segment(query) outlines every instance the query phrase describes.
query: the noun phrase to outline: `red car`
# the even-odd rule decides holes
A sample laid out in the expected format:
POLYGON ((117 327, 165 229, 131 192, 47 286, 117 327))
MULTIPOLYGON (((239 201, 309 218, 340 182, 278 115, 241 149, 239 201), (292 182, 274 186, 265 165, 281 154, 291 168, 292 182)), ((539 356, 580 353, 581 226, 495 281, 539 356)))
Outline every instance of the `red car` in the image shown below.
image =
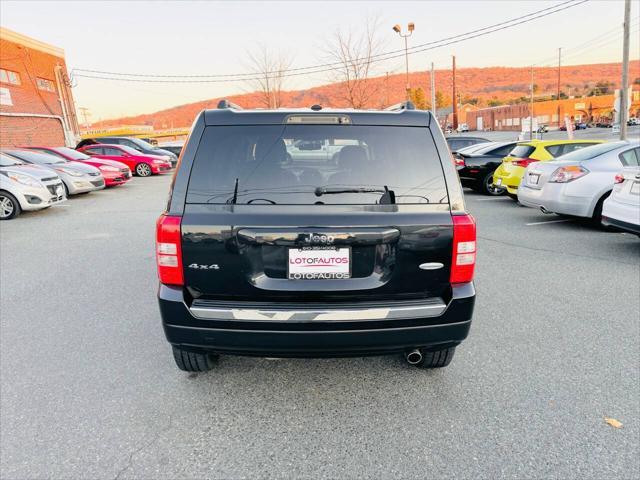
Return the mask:
POLYGON ((172 167, 169 156, 144 154, 130 147, 122 145, 106 144, 94 144, 81 147, 78 151, 103 159, 114 160, 126 164, 137 175, 143 177, 151 176, 153 174, 169 173, 172 167))
POLYGON ((121 162, 103 159, 95 158, 70 148, 66 147, 52 147, 35 146, 31 147, 26 147, 28 149, 56 156, 69 161, 82 163, 94 166, 99 169, 104 178, 106 187, 122 185, 131 180, 131 170, 127 165, 121 162))

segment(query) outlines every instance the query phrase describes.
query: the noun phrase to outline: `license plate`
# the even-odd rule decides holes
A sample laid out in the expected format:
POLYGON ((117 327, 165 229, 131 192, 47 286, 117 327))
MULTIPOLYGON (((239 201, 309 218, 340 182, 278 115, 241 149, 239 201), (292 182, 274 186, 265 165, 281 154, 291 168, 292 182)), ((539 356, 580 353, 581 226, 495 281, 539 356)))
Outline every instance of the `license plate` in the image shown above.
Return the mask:
POLYGON ((536 174, 530 174, 529 177, 529 183, 535 185, 537 185, 539 181, 540 175, 536 174))
POLYGON ((502 184, 502 179, 498 178, 495 183, 496 185, 501 186, 502 184))
POLYGON ((61 196, 64 192, 63 188, 62 186, 58 186, 56 189, 56 194, 57 196, 61 196))
POLYGON ((314 280, 325 279, 329 280, 340 279, 347 279, 351 277, 351 253, 350 248, 322 248, 310 247, 308 248, 291 248, 288 252, 288 265, 287 278, 291 280, 314 280))
POLYGON ((640 182, 634 182, 631 186, 630 192, 633 194, 640 195, 640 182))

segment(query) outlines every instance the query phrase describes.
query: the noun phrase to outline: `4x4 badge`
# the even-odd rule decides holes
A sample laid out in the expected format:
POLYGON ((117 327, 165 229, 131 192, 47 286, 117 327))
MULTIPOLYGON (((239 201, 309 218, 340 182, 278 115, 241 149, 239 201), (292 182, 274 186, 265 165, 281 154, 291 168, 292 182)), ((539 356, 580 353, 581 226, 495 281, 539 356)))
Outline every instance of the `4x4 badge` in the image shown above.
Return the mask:
POLYGON ((219 270, 220 268, 218 264, 212 264, 208 265, 192 263, 193 264, 188 265, 188 268, 192 269, 201 270, 219 270))

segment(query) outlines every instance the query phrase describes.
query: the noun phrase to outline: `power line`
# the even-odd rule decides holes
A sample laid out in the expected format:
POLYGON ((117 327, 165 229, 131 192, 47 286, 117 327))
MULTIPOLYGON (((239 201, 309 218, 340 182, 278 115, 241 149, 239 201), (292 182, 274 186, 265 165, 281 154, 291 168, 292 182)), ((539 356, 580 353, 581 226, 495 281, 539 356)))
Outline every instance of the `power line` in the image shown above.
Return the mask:
MULTIPOLYGON (((260 77, 256 77, 257 73, 228 74, 212 75, 169 75, 137 74, 92 70, 75 68, 71 74, 76 77, 147 83, 223 83, 263 79, 264 75, 277 74, 281 77, 289 77, 322 73, 336 70, 336 66, 343 65, 339 62, 334 62, 313 66, 290 69, 274 72, 261 73, 260 77), (184 80, 199 78, 208 80, 184 80), (283 75, 282 72, 290 72, 283 75), (103 75, 111 75, 107 78, 103 75)), ((479 37, 510 28, 586 3, 589 0, 570 0, 566 2, 486 27, 450 37, 411 47, 409 54, 416 54, 479 37)), ((395 50, 389 52, 377 54, 364 59, 355 59, 353 63, 358 64, 368 62, 373 63, 387 61, 404 56, 404 50, 395 50)))

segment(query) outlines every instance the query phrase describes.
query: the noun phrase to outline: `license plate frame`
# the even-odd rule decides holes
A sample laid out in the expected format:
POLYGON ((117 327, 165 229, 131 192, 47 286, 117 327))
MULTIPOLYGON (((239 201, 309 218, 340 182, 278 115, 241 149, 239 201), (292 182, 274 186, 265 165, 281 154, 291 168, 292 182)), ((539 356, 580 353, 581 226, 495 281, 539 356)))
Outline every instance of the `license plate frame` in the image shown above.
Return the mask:
POLYGON ((528 182, 533 185, 538 185, 540 177, 540 174, 530 173, 529 175, 528 182))
POLYGON ((310 246, 308 247, 289 248, 287 252, 287 279, 292 281, 311 280, 349 280, 352 276, 352 252, 351 247, 334 247, 310 246), (337 263, 331 262, 331 258, 343 260, 337 263), (314 260, 314 264, 310 265, 307 259, 314 260), (301 259, 300 263, 291 263, 297 259, 301 259), (344 261, 345 255, 347 259, 346 268, 344 261), (317 261, 322 258, 328 262, 317 261))
POLYGON ((635 181, 631 184, 630 193, 636 195, 640 195, 640 182, 636 181, 635 181))

